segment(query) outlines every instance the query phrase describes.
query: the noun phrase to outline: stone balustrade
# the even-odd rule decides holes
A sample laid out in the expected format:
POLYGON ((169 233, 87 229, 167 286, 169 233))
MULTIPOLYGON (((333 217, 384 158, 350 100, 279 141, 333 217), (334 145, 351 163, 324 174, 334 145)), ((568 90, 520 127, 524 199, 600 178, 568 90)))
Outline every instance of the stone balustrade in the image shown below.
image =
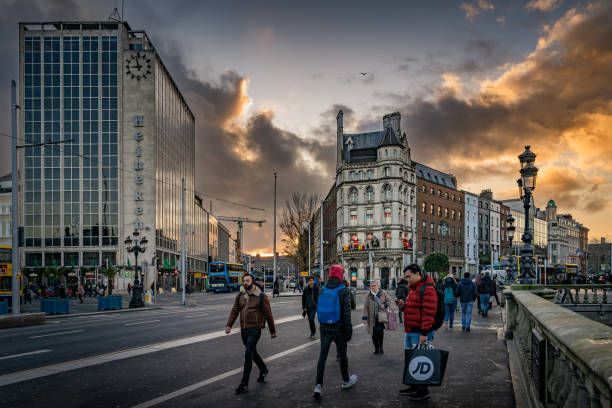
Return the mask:
MULTIPOLYGON (((505 336, 508 342, 509 349, 516 350, 520 361, 520 369, 532 406, 574 408, 612 408, 612 328, 582 316, 528 290, 513 289, 503 291, 506 302, 505 336)), ((556 295, 551 286, 549 290, 540 291, 541 295, 556 295)))

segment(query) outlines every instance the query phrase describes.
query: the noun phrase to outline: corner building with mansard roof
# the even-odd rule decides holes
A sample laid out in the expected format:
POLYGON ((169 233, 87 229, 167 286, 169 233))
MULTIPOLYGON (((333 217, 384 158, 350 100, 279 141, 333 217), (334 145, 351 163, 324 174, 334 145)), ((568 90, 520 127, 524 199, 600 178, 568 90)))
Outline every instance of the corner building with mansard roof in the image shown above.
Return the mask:
POLYGON ((379 131, 353 134, 343 133, 343 111, 337 114, 337 154, 336 177, 337 211, 337 238, 338 258, 345 269, 345 278, 350 280, 352 286, 362 287, 371 280, 381 280, 390 286, 394 278, 398 281, 402 277, 402 268, 415 260, 416 189, 415 164, 411 159, 410 150, 406 136, 401 130, 401 115, 397 112, 383 116, 383 129, 379 131))

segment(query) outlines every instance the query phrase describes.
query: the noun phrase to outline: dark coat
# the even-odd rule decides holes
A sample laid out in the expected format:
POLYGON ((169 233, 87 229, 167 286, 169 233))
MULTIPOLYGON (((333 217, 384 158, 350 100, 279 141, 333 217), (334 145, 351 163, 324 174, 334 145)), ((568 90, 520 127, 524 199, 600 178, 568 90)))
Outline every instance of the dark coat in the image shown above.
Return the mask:
POLYGON ((481 294, 491 294, 493 293, 494 285, 492 280, 489 275, 485 275, 481 280, 478 285, 478 293, 481 294))
POLYGON ((260 304, 260 298, 261 290, 257 286, 251 295, 247 292, 238 294, 236 297, 226 325, 226 327, 231 327, 237 318, 240 317, 240 328, 263 328, 266 320, 268 324, 270 333, 275 334, 275 327, 269 299, 267 295, 263 295, 263 304, 260 304))
MULTIPOLYGON (((350 294, 348 288, 345 287, 338 292, 340 306, 341 318, 337 323, 329 324, 320 323, 320 331, 321 335, 327 335, 332 336, 341 331, 348 342, 352 337, 351 306, 350 294)), ((344 286, 344 282, 336 278, 330 278, 325 286, 327 289, 334 289, 340 286, 344 286)))
POLYGON ((317 306, 320 291, 317 285, 313 285, 312 289, 308 284, 303 292, 302 297, 302 309, 309 311, 315 310, 317 306))
POLYGON ((407 283, 400 282, 397 287, 395 294, 397 300, 401 300, 405 301, 408 295, 409 289, 407 283))
MULTIPOLYGON (((449 288, 451 289, 454 296, 457 297, 456 294, 457 285, 456 281, 452 278, 451 277, 447 277, 444 282, 444 284, 442 288, 442 292, 446 294, 446 289, 449 288)), ((453 302, 456 303, 456 302, 457 301, 453 302)))
POLYGON ((475 283, 469 278, 463 278, 460 282, 456 289, 455 295, 460 298, 460 303, 467 303, 476 301, 477 289, 475 283))

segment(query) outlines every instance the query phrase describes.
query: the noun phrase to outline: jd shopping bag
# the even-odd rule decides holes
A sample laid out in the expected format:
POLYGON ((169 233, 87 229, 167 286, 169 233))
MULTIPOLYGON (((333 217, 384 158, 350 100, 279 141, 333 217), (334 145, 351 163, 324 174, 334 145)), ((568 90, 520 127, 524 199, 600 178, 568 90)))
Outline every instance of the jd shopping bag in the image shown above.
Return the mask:
POLYGON ((444 350, 434 349, 429 345, 419 345, 418 347, 405 350, 405 359, 403 383, 407 385, 419 385, 440 386, 443 380, 446 368, 449 352, 444 350))

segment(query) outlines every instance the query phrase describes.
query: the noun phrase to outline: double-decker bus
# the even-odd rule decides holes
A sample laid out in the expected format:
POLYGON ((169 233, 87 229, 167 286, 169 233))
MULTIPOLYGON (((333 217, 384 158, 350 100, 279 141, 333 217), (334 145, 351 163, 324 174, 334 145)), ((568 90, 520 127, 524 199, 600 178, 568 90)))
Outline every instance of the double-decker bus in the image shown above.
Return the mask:
MULTIPOLYGON (((8 300, 9 309, 12 304, 12 253, 11 246, 0 245, 0 302, 8 300)), ((20 283, 20 297, 22 292, 20 283)), ((17 278, 20 282, 20 278, 18 274, 17 278)))
POLYGON ((236 290, 240 290, 245 272, 243 264, 236 264, 224 262, 213 262, 209 264, 209 291, 216 292, 230 292, 236 290))

